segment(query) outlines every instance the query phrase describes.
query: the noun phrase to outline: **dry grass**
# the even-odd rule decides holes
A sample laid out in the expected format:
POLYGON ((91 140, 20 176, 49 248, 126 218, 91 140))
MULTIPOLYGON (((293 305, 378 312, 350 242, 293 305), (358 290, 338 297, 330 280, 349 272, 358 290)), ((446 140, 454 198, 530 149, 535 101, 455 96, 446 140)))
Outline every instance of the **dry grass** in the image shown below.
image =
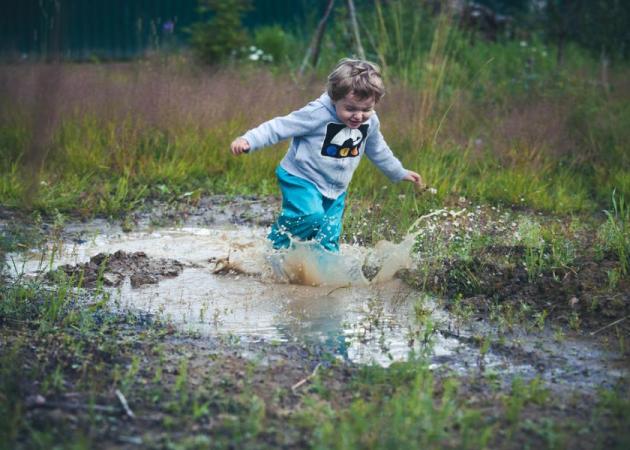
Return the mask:
MULTIPOLYGON (((203 127, 211 127, 217 123, 240 119, 251 125, 265 117, 271 117, 300 106, 319 91, 314 84, 297 84, 286 78, 275 77, 266 71, 245 71, 233 69, 205 72, 199 67, 190 67, 185 71, 150 63, 88 65, 70 64, 57 67, 58 81, 54 92, 49 91, 57 100, 55 106, 61 117, 77 115, 93 114, 106 121, 126 118, 131 116, 145 123, 163 129, 170 129, 182 125, 203 127)), ((29 113, 37 110, 42 100, 40 96, 42 80, 42 74, 50 71, 50 67, 43 65, 21 65, 0 67, 0 92, 5 106, 19 106, 29 113)))
MULTIPOLYGON (((107 123, 131 118, 139 123, 168 131, 192 126, 200 130, 213 128, 237 121, 241 127, 250 127, 275 116, 285 114, 304 105, 308 101, 319 96, 323 89, 323 80, 307 79, 298 81, 288 76, 272 75, 269 71, 244 68, 209 71, 193 66, 164 66, 150 61, 124 64, 68 64, 56 67, 41 65, 0 66, 0 118, 6 120, 17 108, 33 119, 35 128, 49 130, 57 124, 56 118, 78 117, 92 115, 107 123)), ((449 107, 437 107, 434 93, 423 90, 419 92, 390 80, 387 94, 378 108, 384 128, 394 139, 407 138, 419 143, 429 121, 437 122, 448 108, 445 122, 439 133, 437 142, 457 144, 464 147, 489 149, 511 162, 515 149, 534 149, 550 157, 576 156, 576 145, 568 120, 576 99, 571 97, 550 99, 539 96, 502 105, 476 103, 461 92, 454 96, 449 107), (431 114, 427 113, 427 96, 432 98, 431 114)), ((618 92, 626 92, 628 83, 620 79, 618 92)))
MULTIPOLYGON (((124 64, 68 64, 60 66, 30 65, 0 66, 0 149, 3 153, 3 176, 0 193, 17 205, 20 193, 38 183, 38 174, 50 183, 46 199, 39 202, 44 207, 65 192, 74 191, 58 207, 69 208, 72 203, 93 191, 94 177, 107 182, 103 192, 94 194, 99 199, 97 209, 112 213, 133 199, 141 199, 156 182, 188 189, 203 186, 223 192, 270 192, 274 168, 286 143, 261 156, 236 160, 228 155, 229 142, 249 128, 275 116, 288 113, 322 94, 324 81, 313 77, 298 80, 260 68, 242 66, 210 71, 188 64, 165 64, 153 61, 124 64), (17 179, 17 163, 21 153, 31 169, 24 183, 17 179), (106 207, 110 193, 120 200, 106 207), (48 146, 51 134, 56 139, 48 146), (29 139, 28 126, 34 130, 29 139)), ((476 99, 462 86, 448 86, 452 93, 446 98, 434 92, 424 93, 395 80, 387 80, 387 94, 378 106, 384 137, 407 166, 423 173, 442 195, 465 195, 487 201, 526 201, 539 208, 565 211, 586 208, 594 191, 600 200, 608 198, 613 189, 625 194, 630 182, 619 160, 627 141, 621 123, 630 113, 624 101, 625 83, 612 84, 617 96, 608 100, 579 91, 504 98, 499 102, 476 99), (595 172, 584 171, 582 175, 569 171, 562 164, 570 159, 573 165, 599 163, 595 172), (432 98, 431 114, 427 115, 427 96, 432 98)), ((362 169, 352 187, 368 195, 382 182, 362 169)))

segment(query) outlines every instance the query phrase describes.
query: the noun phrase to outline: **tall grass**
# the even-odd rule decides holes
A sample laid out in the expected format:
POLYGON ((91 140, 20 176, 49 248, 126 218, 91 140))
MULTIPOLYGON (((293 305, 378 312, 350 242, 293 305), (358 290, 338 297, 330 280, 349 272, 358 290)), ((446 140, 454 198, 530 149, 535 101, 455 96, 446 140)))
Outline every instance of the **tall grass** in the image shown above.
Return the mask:
MULTIPOLYGON (((552 51, 538 40, 487 42, 461 32, 447 12, 435 17, 425 11, 416 12, 413 1, 375 2, 375 9, 362 14, 370 56, 384 65, 388 93, 377 107, 384 135, 392 148, 409 168, 419 171, 438 194, 417 194, 406 184, 382 189, 388 183, 367 164, 362 164, 349 191, 355 200, 380 201, 387 215, 404 211, 407 218, 437 203, 464 196, 475 201, 524 206, 555 212, 595 211, 606 205, 613 188, 627 199, 630 195, 629 131, 624 124, 630 122, 628 68, 621 67, 611 74, 611 95, 597 85, 596 63, 576 49, 569 49, 564 68, 555 67, 552 51)), ((283 73, 293 71, 283 65, 270 70, 249 63, 209 72, 178 59, 168 64, 143 61, 127 64, 61 65, 56 98, 64 100, 51 107, 52 132, 45 144, 45 160, 32 171, 27 171, 29 151, 42 124, 31 121, 40 105, 38 82, 47 69, 38 65, 0 66, 0 201, 7 206, 111 215, 123 214, 153 196, 177 196, 189 191, 237 194, 277 194, 273 172, 287 144, 238 159, 228 153, 229 141, 260 122, 302 106, 323 91, 324 75, 338 58, 348 54, 343 45, 331 46, 329 41, 315 75, 298 81, 283 73)))
POLYGON ((617 198, 616 192, 613 192, 611 202, 611 209, 604 211, 606 215, 607 219, 601 226, 598 233, 598 246, 602 252, 610 252, 618 259, 621 273, 626 276, 630 269, 630 210, 627 205, 623 195, 617 198))

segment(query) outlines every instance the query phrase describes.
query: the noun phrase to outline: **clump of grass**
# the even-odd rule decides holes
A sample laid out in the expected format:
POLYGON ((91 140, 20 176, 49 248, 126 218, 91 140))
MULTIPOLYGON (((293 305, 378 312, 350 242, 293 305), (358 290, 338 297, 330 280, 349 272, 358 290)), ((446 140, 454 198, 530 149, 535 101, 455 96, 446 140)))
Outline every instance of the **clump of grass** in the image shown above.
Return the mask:
POLYGON ((549 401, 550 395, 549 389, 545 387, 539 378, 535 378, 527 384, 522 379, 518 377, 512 380, 511 393, 504 397, 505 413, 506 420, 511 426, 507 434, 511 436, 518 428, 521 424, 521 417, 524 407, 530 403, 539 405, 543 405, 549 401))
POLYGON ((614 390, 600 390, 597 408, 597 412, 604 421, 608 422, 618 437, 617 442, 618 448, 624 448, 630 445, 630 432, 627 426, 630 420, 630 402, 627 395, 621 395, 614 390))
POLYGON ((519 239, 525 249, 524 258, 524 264, 528 274, 528 278, 530 282, 534 281, 539 276, 546 271, 557 269, 568 269, 575 259, 577 250, 575 244, 566 236, 566 232, 553 225, 545 227, 530 218, 526 217, 519 222, 517 233, 519 239))
POLYGON ((525 248, 524 264, 528 273, 529 282, 535 280, 544 270, 546 265, 544 249, 545 243, 542 234, 542 228, 540 224, 526 217, 519 223, 518 234, 525 248))
POLYGON ((617 199, 615 190, 613 192, 611 201, 612 206, 611 210, 606 210, 605 212, 607 219, 601 226, 598 231, 598 249, 600 253, 605 252, 611 252, 618 260, 621 274, 627 275, 630 267, 630 211, 625 203, 625 199, 623 195, 617 199))
MULTIPOLYGON (((460 405, 457 396, 457 383, 453 380, 447 380, 437 389, 434 378, 426 366, 421 365, 412 369, 406 376, 411 377, 409 382, 391 394, 368 402, 361 399, 354 401, 348 409, 334 419, 320 424, 315 433, 316 439, 315 448, 341 449, 410 448, 441 448, 454 446, 458 448, 484 448, 490 439, 492 426, 484 425, 481 416, 476 412, 467 410, 460 405), (452 433, 457 428, 457 437, 452 433)), ((396 372, 392 371, 394 377, 396 372)))

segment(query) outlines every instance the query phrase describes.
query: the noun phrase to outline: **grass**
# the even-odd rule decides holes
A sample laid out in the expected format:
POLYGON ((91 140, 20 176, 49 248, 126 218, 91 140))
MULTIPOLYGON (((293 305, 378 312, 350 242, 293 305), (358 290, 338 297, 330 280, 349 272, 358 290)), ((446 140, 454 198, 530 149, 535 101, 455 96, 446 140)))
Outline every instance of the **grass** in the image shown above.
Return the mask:
POLYGON ((611 202, 612 206, 611 210, 606 210, 605 212, 607 219, 601 226, 598 233, 599 246, 598 250, 601 252, 609 252, 616 256, 619 262, 620 270, 621 274, 627 275, 630 265, 630 210, 627 208, 624 197, 617 198, 616 193, 613 191, 611 202))
MULTIPOLYGON (((489 41, 457 27, 455 19, 446 13, 436 15, 408 0, 397 0, 361 10, 367 54, 383 66, 388 92, 378 110, 386 139, 405 165, 420 172, 437 195, 414 195, 408 187, 396 186, 381 192, 387 181, 364 163, 350 188, 353 198, 361 204, 379 202, 384 216, 402 216, 401 229, 433 206, 463 196, 474 201, 525 207, 555 213, 595 212, 607 206, 611 191, 626 198, 630 196, 628 145, 630 133, 625 125, 630 120, 628 68, 623 62, 611 68, 609 87, 600 86, 599 62, 577 47, 567 46, 563 66, 556 65, 554 49, 533 32, 523 39, 489 41)), ((175 199, 188 193, 277 194, 273 171, 286 145, 244 158, 230 158, 227 148, 233 138, 266 119, 294 110, 320 94, 325 76, 339 59, 353 53, 343 20, 335 20, 325 39, 320 63, 308 77, 297 80, 287 74, 295 73, 296 54, 276 55, 274 66, 245 61, 209 71, 193 64, 181 54, 124 64, 6 65, 0 67, 1 94, 0 111, 0 200, 5 206, 49 213, 55 209, 90 215, 123 216, 149 198, 175 199), (43 86, 57 97, 39 96, 43 86)), ((285 33, 288 45, 275 52, 299 52, 308 39, 301 30, 285 33)))
POLYGON ((486 427, 478 411, 469 411, 462 407, 457 398, 457 384, 452 380, 445 380, 436 394, 435 379, 425 366, 417 369, 411 368, 413 374, 410 380, 390 396, 369 402, 360 399, 352 403, 346 411, 336 420, 325 423, 316 433, 317 440, 313 448, 347 449, 362 448, 366 449, 383 448, 482 448, 486 447, 492 432, 491 427, 486 427))
MULTIPOLYGON (((1 448, 68 447, 77 448, 134 443, 154 448, 204 448, 211 443, 213 447, 300 448, 510 448, 514 442, 531 442, 532 431, 549 443, 562 442, 569 446, 578 442, 572 426, 591 427, 587 445, 596 445, 606 439, 609 445, 622 445, 629 406, 613 391, 604 391, 591 415, 571 408, 556 418, 549 402, 549 391, 539 379, 526 382, 515 378, 510 388, 497 395, 495 381, 463 378, 430 370, 422 357, 385 368, 375 366, 355 367, 329 362, 297 393, 290 384, 310 372, 311 360, 286 360, 281 378, 275 368, 233 356, 233 343, 224 348, 219 342, 174 334, 165 326, 130 314, 116 315, 101 309, 85 308, 62 290, 52 291, 38 284, 14 284, 2 292, 0 370, 0 424, 1 448), (140 422, 127 417, 113 391, 118 388, 140 422), (51 316, 50 298, 61 298, 63 307, 51 316)), ((275 352, 272 348, 257 348, 263 355, 275 352)))
MULTIPOLYGON (((209 75, 157 63, 138 63, 126 65, 59 66, 58 89, 65 103, 40 105, 32 95, 38 76, 46 71, 39 66, 4 66, 0 72, 5 90, 0 108, 0 151, 4 157, 0 166, 0 198, 5 206, 49 213, 55 210, 91 215, 122 216, 150 198, 176 199, 186 194, 216 193, 269 195, 278 193, 272 171, 282 156, 284 145, 242 158, 232 158, 227 149, 232 138, 269 117, 293 110, 319 94, 320 82, 298 81, 245 65, 242 70, 226 69, 209 75), (39 106, 48 107, 51 121, 45 128, 28 120, 39 106), (45 152, 43 162, 32 154, 38 149, 45 152)), ((490 77, 508 77, 501 65, 489 65, 484 76, 471 83, 467 78, 475 65, 447 44, 434 44, 442 50, 427 48, 428 58, 446 59, 434 82, 422 84, 420 91, 392 69, 388 94, 378 108, 387 141, 406 166, 420 172, 429 186, 437 191, 435 195, 417 194, 404 184, 381 189, 390 183, 368 164, 362 164, 350 188, 351 197, 361 204, 380 203, 384 216, 403 210, 401 229, 431 207, 463 196, 473 201, 532 208, 553 213, 595 212, 605 206, 614 188, 620 196, 628 196, 625 120, 628 114, 624 82, 612 83, 619 95, 604 97, 592 94, 588 75, 545 72, 545 78, 559 77, 565 84, 544 83, 524 97, 490 77), (450 73, 465 62, 461 76, 450 73), (485 95, 473 94, 483 85, 485 95), (494 82, 495 90, 488 96, 494 82)), ((491 49, 501 58, 521 50, 497 44, 491 49)), ((447 38, 436 28, 434 42, 447 38)))

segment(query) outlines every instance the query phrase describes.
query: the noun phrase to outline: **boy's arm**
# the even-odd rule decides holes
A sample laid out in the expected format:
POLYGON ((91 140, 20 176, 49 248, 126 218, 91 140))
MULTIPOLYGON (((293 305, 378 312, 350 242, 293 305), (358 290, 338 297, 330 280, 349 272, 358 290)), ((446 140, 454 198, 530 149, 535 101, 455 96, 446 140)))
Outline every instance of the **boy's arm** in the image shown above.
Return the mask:
POLYGON ((365 153, 372 163, 374 163, 392 182, 397 182, 407 178, 409 172, 405 169, 400 161, 395 156, 385 141, 380 131, 380 124, 377 118, 375 118, 375 128, 370 134, 366 142, 365 153))
POLYGON ((272 145, 289 138, 307 134, 317 126, 318 121, 313 119, 313 112, 317 107, 314 103, 310 103, 304 107, 285 116, 274 118, 246 132, 241 138, 245 140, 249 145, 248 151, 254 151, 264 147, 272 145))

